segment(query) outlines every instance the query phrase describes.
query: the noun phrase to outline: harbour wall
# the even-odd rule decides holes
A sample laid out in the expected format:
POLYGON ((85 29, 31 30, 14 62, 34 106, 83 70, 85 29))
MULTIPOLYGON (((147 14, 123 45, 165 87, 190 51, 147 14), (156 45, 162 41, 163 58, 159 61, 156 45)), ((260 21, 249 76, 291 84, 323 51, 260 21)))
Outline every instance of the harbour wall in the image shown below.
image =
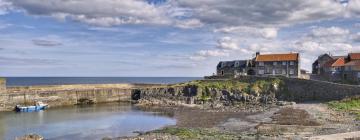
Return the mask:
POLYGON ((41 101, 48 104, 52 107, 65 106, 80 104, 103 103, 110 102, 127 101, 131 101, 131 90, 142 87, 151 87, 155 85, 147 84, 97 84, 95 85, 70 85, 48 86, 39 86, 17 87, 8 87, 6 91, 0 94, 0 111, 9 111, 14 110, 14 107, 19 104, 22 105, 33 105, 36 101, 41 101))
POLYGON ((6 91, 6 79, 5 78, 1 78, 0 76, 0 94, 3 93, 7 92, 6 91))
MULTIPOLYGON (((342 84, 324 81, 316 80, 301 79, 295 78, 276 77, 283 81, 283 83, 281 86, 282 90, 277 94, 277 98, 281 100, 286 100, 290 101, 303 102, 313 101, 324 102, 335 100, 340 100, 345 98, 356 97, 360 96, 360 85, 354 85, 342 84)), ((274 79, 275 77, 262 77, 250 76, 244 76, 237 79, 243 82, 252 82, 258 80, 263 80, 274 79)))

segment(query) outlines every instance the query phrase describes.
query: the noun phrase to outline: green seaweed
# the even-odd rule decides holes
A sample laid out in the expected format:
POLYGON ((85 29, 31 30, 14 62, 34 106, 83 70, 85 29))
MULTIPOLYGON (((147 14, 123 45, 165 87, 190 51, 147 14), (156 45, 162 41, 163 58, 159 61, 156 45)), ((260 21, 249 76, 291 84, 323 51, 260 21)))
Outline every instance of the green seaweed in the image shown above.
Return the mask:
POLYGON ((154 131, 151 133, 165 133, 179 137, 181 139, 187 140, 188 139, 217 139, 221 140, 234 139, 239 139, 240 137, 235 135, 235 134, 226 133, 213 130, 204 129, 188 128, 182 128, 168 127, 163 129, 154 131))
POLYGON ((360 98, 358 97, 356 98, 352 98, 339 101, 334 101, 328 102, 328 105, 329 107, 339 111, 343 111, 351 113, 356 115, 356 119, 359 120, 360 120, 360 98))

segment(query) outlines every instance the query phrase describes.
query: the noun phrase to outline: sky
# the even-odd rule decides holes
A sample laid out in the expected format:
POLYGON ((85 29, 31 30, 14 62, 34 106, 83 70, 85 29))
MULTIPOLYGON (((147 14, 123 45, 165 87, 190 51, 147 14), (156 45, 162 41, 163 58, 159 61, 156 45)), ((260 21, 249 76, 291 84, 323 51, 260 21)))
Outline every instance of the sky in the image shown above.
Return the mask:
POLYGON ((220 61, 248 59, 253 57, 258 50, 261 54, 270 53, 281 53, 298 52, 301 56, 301 69, 311 70, 311 64, 320 54, 329 53, 333 55, 345 55, 350 52, 360 52, 360 0, 215 0, 0 0, 0 76, 116 76, 179 77, 199 77, 213 74, 216 70, 216 65, 220 61))

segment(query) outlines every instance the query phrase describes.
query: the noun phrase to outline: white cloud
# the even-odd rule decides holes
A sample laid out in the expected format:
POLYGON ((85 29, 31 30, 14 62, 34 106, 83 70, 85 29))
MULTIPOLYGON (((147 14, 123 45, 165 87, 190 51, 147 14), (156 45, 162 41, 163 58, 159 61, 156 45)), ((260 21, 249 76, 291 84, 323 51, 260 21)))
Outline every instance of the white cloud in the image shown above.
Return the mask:
POLYGON ((221 49, 230 50, 236 50, 238 49, 238 45, 234 41, 232 38, 228 37, 224 37, 220 39, 216 42, 218 43, 217 48, 221 49))
POLYGON ((0 0, 0 15, 2 15, 8 13, 8 12, 11 8, 11 3, 4 0, 0 0))
POLYGON ((349 30, 338 27, 332 26, 334 27, 327 28, 321 27, 313 29, 311 33, 312 36, 316 37, 333 36, 338 36, 347 35, 351 32, 349 30))
POLYGON ((50 1, 46 0, 11 0, 12 4, 20 9, 24 10, 30 14, 35 15, 50 16, 59 19, 65 20, 70 19, 90 24, 102 26, 110 26, 124 24, 139 24, 143 23, 152 24, 167 24, 171 21, 165 16, 165 13, 163 7, 150 4, 145 1, 141 0, 74 0, 54 0, 50 1))
POLYGON ((357 33, 352 35, 351 38, 352 40, 356 42, 360 42, 360 32, 357 33))
POLYGON ((234 26, 230 27, 225 27, 213 30, 216 32, 219 32, 231 34, 235 34, 237 36, 254 37, 259 37, 267 39, 275 39, 277 36, 277 28, 260 28, 248 26, 234 26))
POLYGON ((198 28, 203 26, 204 25, 200 20, 196 19, 188 19, 186 20, 179 20, 177 21, 175 26, 180 28, 189 29, 198 28))
POLYGON ((225 56, 229 56, 229 53, 227 51, 223 50, 202 50, 198 52, 195 55, 191 56, 190 57, 191 60, 197 60, 195 61, 204 60, 209 57, 216 57, 225 56))

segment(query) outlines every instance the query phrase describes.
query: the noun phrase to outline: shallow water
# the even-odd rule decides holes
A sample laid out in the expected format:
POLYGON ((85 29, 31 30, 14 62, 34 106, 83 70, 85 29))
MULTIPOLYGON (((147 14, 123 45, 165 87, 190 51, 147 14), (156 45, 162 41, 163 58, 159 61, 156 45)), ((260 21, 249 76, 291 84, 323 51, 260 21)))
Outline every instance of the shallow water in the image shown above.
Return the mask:
POLYGON ((160 128, 168 125, 172 125, 176 124, 176 120, 161 113, 142 111, 128 104, 111 103, 113 104, 106 104, 86 106, 78 106, 58 108, 52 108, 48 110, 39 112, 25 113, 6 112, 0 113, 0 139, 8 140, 12 140, 16 137, 31 133, 39 134, 50 140, 59 140, 78 139, 95 140, 107 137, 134 136, 135 135, 134 131, 148 131, 160 128))

